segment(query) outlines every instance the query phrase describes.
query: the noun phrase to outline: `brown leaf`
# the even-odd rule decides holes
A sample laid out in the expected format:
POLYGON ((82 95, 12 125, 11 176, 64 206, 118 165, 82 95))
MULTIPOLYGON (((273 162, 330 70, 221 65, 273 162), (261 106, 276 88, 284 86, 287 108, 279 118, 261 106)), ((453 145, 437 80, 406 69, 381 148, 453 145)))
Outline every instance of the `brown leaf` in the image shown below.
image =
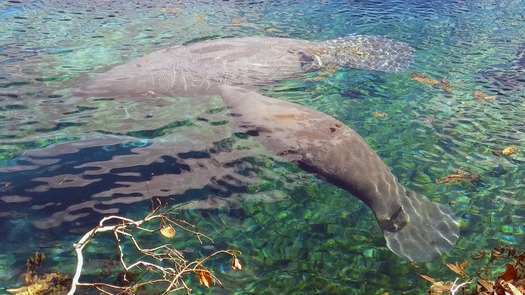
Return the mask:
POLYGON ((517 152, 518 152, 518 148, 516 146, 512 145, 510 146, 509 146, 505 148, 501 151, 501 154, 506 155, 511 155, 517 152))
POLYGON ((232 261, 232 268, 235 270, 241 271, 242 269, 242 264, 241 264, 239 259, 236 257, 234 257, 232 261))
POLYGON ((437 80, 432 78, 430 78, 421 73, 411 73, 412 79, 418 82, 431 85, 437 84, 441 83, 437 80))
POLYGON ((484 256, 488 253, 486 251, 482 250, 481 249, 478 253, 474 254, 471 258, 473 260, 482 259, 480 258, 486 257, 484 256))
POLYGON ((173 238, 175 235, 175 229, 170 225, 161 226, 160 233, 167 238, 173 238))
POLYGON ((419 274, 422 278, 432 283, 432 284, 436 284, 436 281, 432 278, 426 275, 420 274, 419 274))
POLYGON ((478 279, 478 285, 480 285, 485 290, 489 292, 493 292, 494 288, 494 286, 492 282, 486 281, 482 279, 478 279))
POLYGON ((173 7, 175 8, 164 8, 160 10, 160 12, 167 13, 176 14, 180 13, 184 11, 183 9, 178 7, 173 7))
POLYGON ((430 294, 433 295, 444 294, 442 293, 450 291, 451 287, 453 286, 453 282, 447 281, 449 282, 443 282, 439 281, 441 282, 437 282, 430 287, 430 294))
POLYGON ((240 24, 247 21, 246 17, 242 17, 244 18, 235 18, 231 20, 231 23, 234 24, 240 24))
POLYGON ((452 287, 453 283, 449 281, 448 282, 436 281, 432 278, 426 275, 420 274, 419 274, 422 278, 432 283, 431 287, 427 290, 429 290, 429 294, 434 295, 440 295, 445 293, 443 292, 447 292, 450 291, 451 287, 452 287))
POLYGON ((388 114, 383 112, 376 112, 378 111, 374 112, 373 111, 372 115, 377 118, 383 118, 388 116, 388 114))
POLYGON ((480 91, 474 91, 474 93, 473 94, 476 99, 491 100, 496 100, 496 96, 489 96, 480 91))
POLYGON ((466 177, 470 175, 466 172, 462 171, 458 171, 458 172, 445 176, 440 179, 436 180, 436 184, 448 183, 461 182, 466 181, 469 179, 466 177))
POLYGON ((502 152, 497 150, 491 150, 492 154, 496 156, 501 156, 502 154, 502 152))
POLYGON ((519 286, 523 287, 521 288, 525 287, 525 279, 522 275, 521 278, 516 280, 517 281, 512 282, 515 284, 513 285, 519 286))
POLYGON ((205 269, 200 269, 198 272, 199 280, 200 284, 204 285, 205 287, 210 288, 213 284, 213 279, 210 271, 209 271, 205 269))
POLYGON ((508 287, 509 287, 512 293, 512 295, 523 295, 523 294, 517 287, 510 283, 508 283, 508 287))
POLYGON ((452 92, 453 88, 449 83, 447 80, 443 80, 438 83, 442 86, 442 88, 445 92, 450 93, 452 92))
POLYGON ((506 264, 506 269, 504 273, 497 278, 508 282, 513 280, 517 277, 518 271, 514 266, 510 264, 506 264))
POLYGON ((457 274, 463 277, 468 277, 468 276, 464 271, 468 264, 467 262, 463 262, 460 264, 457 262, 455 262, 455 264, 446 263, 447 267, 457 274))

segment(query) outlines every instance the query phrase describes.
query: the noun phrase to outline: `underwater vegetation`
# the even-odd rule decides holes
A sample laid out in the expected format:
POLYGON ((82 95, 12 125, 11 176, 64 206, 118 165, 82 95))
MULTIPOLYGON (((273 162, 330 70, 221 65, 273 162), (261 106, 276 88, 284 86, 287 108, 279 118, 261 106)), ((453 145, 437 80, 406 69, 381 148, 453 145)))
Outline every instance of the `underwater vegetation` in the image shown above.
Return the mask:
POLYGON ((71 279, 67 277, 67 276, 57 272, 46 272, 41 271, 41 266, 46 257, 44 253, 39 252, 35 252, 34 256, 28 257, 26 264, 26 270, 23 274, 23 278, 27 285, 18 288, 8 289, 6 290, 9 292, 16 295, 32 295, 55 294, 66 294, 67 290, 71 287, 71 279))

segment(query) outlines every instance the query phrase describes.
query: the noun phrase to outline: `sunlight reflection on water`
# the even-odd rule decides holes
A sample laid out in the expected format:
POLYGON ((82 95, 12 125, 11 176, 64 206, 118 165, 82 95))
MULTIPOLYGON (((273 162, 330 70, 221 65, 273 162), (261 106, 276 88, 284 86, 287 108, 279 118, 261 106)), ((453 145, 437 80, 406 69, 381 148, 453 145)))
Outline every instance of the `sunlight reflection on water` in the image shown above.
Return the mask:
POLYGON ((442 203, 457 201, 453 208, 462 218, 462 240, 446 260, 460 259, 470 252, 503 244, 523 243, 522 207, 511 203, 523 202, 524 157, 522 152, 508 157, 496 157, 491 152, 515 144, 523 151, 525 82, 523 78, 525 26, 521 1, 354 1, 342 3, 335 1, 259 1, 250 4, 246 1, 78 1, 36 1, 5 1, 0 4, 0 116, 0 233, 5 237, 0 244, 3 254, 0 279, 16 286, 25 259, 36 250, 55 248, 49 259, 71 267, 70 244, 103 215, 117 213, 139 216, 149 209, 149 196, 174 197, 179 202, 218 196, 222 198, 275 190, 290 196, 278 202, 241 201, 244 212, 232 210, 189 211, 181 214, 216 235, 217 247, 233 244, 244 252, 251 271, 238 281, 226 278, 225 283, 254 293, 291 293, 299 288, 347 293, 393 291, 427 286, 415 276, 423 269, 438 276, 446 274, 437 263, 424 265, 417 271, 387 251, 370 213, 346 194, 270 155, 259 146, 233 132, 224 121, 224 109, 213 99, 207 104, 174 97, 135 101, 73 100, 71 90, 93 75, 139 56, 174 45, 215 38, 260 35, 325 40, 352 34, 385 35, 416 47, 415 61, 407 72, 392 74, 343 69, 317 80, 317 72, 304 79, 280 82, 263 88, 267 95, 301 103, 335 116, 359 132, 391 167, 401 182, 442 203), (435 180, 460 169, 480 174, 480 181, 435 185, 435 180), (453 87, 452 93, 413 81, 410 72, 420 72, 439 80, 447 80, 453 87), (495 101, 474 99, 474 90, 498 97, 495 101), (389 114, 383 118, 372 117, 374 110, 389 114), (287 278, 286 286, 277 279, 287 278))

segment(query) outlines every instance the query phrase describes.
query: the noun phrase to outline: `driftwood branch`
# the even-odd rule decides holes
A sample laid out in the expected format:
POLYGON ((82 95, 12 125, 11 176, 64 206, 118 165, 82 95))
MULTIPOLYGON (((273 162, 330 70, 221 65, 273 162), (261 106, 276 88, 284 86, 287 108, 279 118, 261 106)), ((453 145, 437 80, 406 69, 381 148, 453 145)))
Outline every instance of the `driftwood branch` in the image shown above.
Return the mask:
POLYGON ((170 244, 166 244, 151 248, 142 248, 139 242, 129 229, 135 228, 137 230, 152 233, 159 231, 166 237, 171 238, 175 235, 174 227, 179 228, 196 236, 201 243, 203 238, 213 242, 211 238, 193 229, 192 225, 184 221, 175 219, 170 216, 172 209, 162 213, 158 213, 163 204, 159 203, 144 219, 134 220, 116 215, 104 217, 97 226, 88 232, 73 246, 77 259, 77 265, 71 288, 68 295, 74 295, 79 286, 86 286, 93 287, 104 294, 115 294, 112 292, 123 292, 127 294, 134 294, 134 290, 141 287, 154 285, 165 286, 163 295, 178 290, 185 290, 188 294, 192 290, 184 281, 185 276, 189 274, 197 275, 201 284, 210 287, 215 283, 222 286, 220 280, 202 264, 218 254, 225 254, 232 257, 232 266, 234 270, 241 270, 242 266, 237 256, 241 252, 234 250, 219 250, 206 257, 192 261, 187 260, 182 253, 170 244), (96 235, 105 232, 112 232, 117 246, 120 264, 126 272, 136 269, 143 271, 144 269, 155 274, 155 277, 141 282, 136 282, 132 285, 122 286, 98 282, 80 282, 84 263, 83 250, 96 235), (136 250, 143 255, 152 258, 153 262, 140 260, 127 264, 127 253, 122 249, 121 241, 124 237, 130 239, 136 250), (161 227, 157 229, 148 228, 146 224, 155 220, 160 221, 161 227), (163 228, 169 229, 163 233, 163 228), (170 233, 170 227, 174 232, 170 233))

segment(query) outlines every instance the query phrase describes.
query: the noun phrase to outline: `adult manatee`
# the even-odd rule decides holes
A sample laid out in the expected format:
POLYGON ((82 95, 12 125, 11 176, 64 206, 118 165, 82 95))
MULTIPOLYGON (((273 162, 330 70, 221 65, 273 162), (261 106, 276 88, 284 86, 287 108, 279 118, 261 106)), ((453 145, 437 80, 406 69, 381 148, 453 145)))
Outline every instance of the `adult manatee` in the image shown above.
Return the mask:
POLYGON ((274 153, 298 164, 303 170, 315 173, 331 183, 348 191, 368 205, 373 211, 385 238, 388 248, 401 257, 413 261, 429 261, 441 255, 454 245, 459 235, 458 223, 450 209, 440 204, 430 201, 425 197, 401 185, 373 149, 368 146, 362 137, 350 128, 334 118, 318 111, 299 105, 266 97, 251 91, 237 87, 223 86, 220 91, 224 102, 230 109, 233 119, 244 132, 253 136, 274 153))
POLYGON ((441 255, 454 246, 459 235, 458 223, 450 210, 401 185, 380 158, 357 133, 334 118, 309 108, 292 103, 280 101, 258 94, 250 89, 278 80, 297 77, 309 71, 341 66, 390 72, 406 69, 412 60, 412 48, 406 44, 381 37, 356 35, 340 39, 322 42, 280 38, 262 38, 258 37, 212 40, 185 46, 178 46, 155 52, 100 74, 78 89, 77 94, 83 96, 121 97, 136 98, 146 95, 166 95, 202 97, 208 94, 221 96, 224 102, 230 109, 233 120, 246 133, 253 136, 270 150, 283 157, 298 164, 302 169, 311 172, 348 191, 363 201, 372 209, 383 232, 388 247, 400 257, 413 261, 429 261, 441 255))
POLYGON ((274 81, 296 77, 307 72, 325 68, 334 68, 339 66, 391 72, 405 69, 412 60, 412 48, 404 43, 388 39, 384 37, 352 35, 344 38, 321 42, 282 38, 256 37, 216 39, 183 46, 176 46, 151 53, 126 64, 115 67, 107 72, 100 74, 75 91, 78 96, 98 96, 106 97, 139 96, 155 94, 161 95, 194 96, 205 94, 216 94, 218 85, 230 85, 248 87, 264 85, 274 81))

